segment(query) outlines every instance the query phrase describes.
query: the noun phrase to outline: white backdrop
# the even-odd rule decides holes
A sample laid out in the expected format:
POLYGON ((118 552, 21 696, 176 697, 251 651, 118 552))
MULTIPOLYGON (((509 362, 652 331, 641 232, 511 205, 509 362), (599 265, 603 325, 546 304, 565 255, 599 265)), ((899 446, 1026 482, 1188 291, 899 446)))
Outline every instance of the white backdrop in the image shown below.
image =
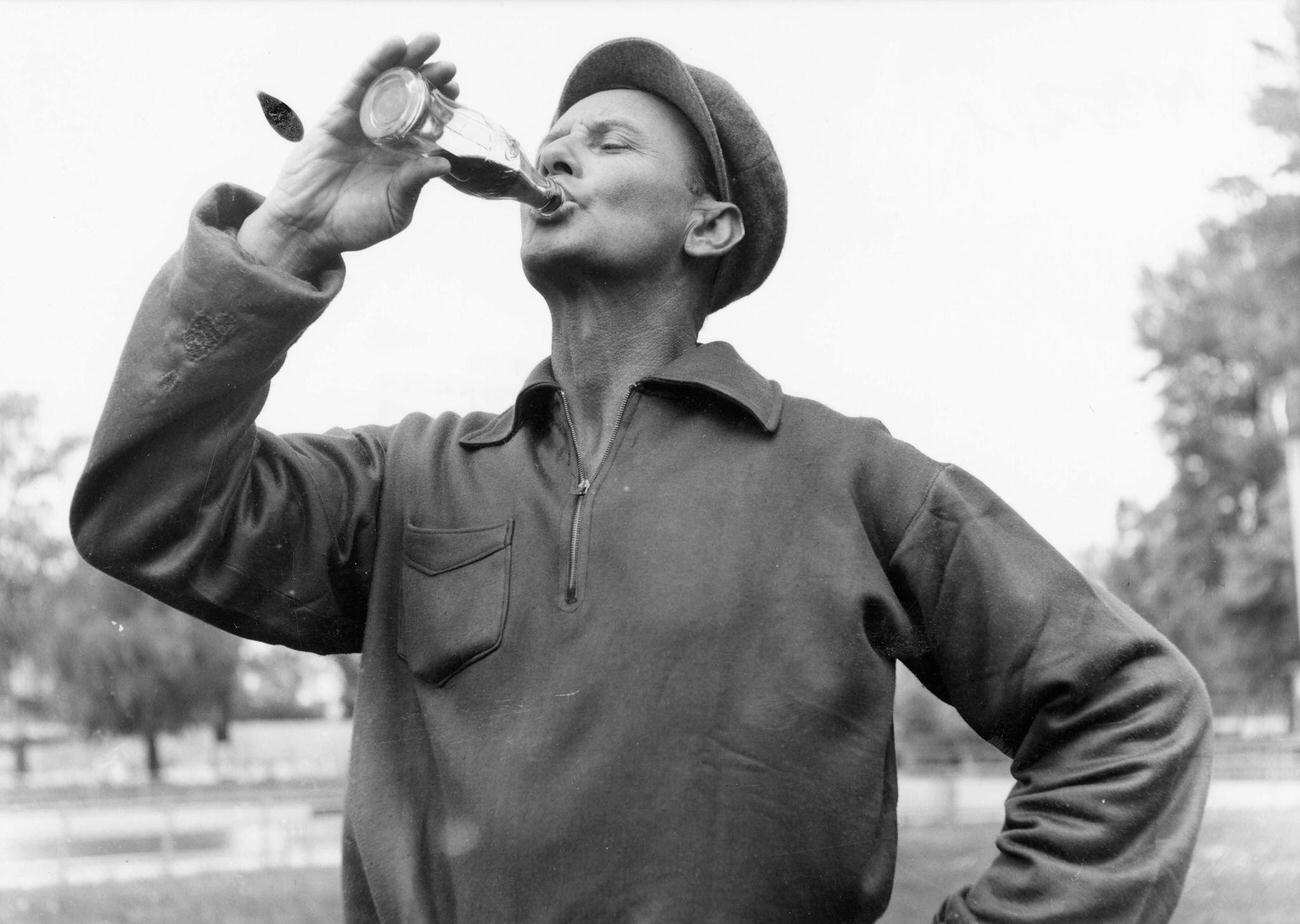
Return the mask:
MULTIPOLYGON (((38 394, 47 435, 91 431, 133 312, 153 272, 179 243, 191 204, 208 185, 225 179, 266 190, 288 146, 264 125, 254 96, 260 88, 283 98, 312 121, 359 61, 383 37, 432 29, 444 35, 444 56, 460 65, 463 100, 505 123, 531 151, 545 130, 563 76, 582 53, 603 39, 635 33, 660 40, 735 83, 768 125, 787 170, 792 201, 787 251, 769 283, 707 324, 704 339, 728 339, 764 374, 848 413, 880 417, 900 436, 981 476, 1068 554, 1110 539, 1119 498, 1158 499, 1171 475, 1152 427, 1158 410, 1131 327, 1141 265, 1164 266, 1218 205, 1207 189, 1219 175, 1269 172, 1280 152, 1245 116, 1251 90, 1270 75, 1249 40, 1288 44, 1281 0, 1082 2, 707 2, 241 3, 0 3, 0 205, 0 387, 38 394)), ((413 227, 397 240, 350 258, 345 292, 295 349, 275 385, 262 423, 280 431, 395 420, 408 410, 500 409, 549 343, 546 310, 517 269, 517 213, 509 204, 474 201, 437 182, 427 190, 413 227)))

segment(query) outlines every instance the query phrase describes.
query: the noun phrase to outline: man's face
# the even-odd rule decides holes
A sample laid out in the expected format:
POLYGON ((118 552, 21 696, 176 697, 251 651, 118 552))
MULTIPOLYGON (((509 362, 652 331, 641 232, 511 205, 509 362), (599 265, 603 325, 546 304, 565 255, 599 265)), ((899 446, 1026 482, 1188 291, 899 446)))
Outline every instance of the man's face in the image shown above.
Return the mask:
POLYGON ((530 280, 555 272, 589 272, 629 278, 662 272, 675 261, 686 261, 682 244, 698 198, 695 130, 677 109, 657 97, 641 91, 621 89, 598 92, 577 102, 556 121, 539 150, 539 166, 562 186, 572 199, 549 217, 523 209, 521 257, 530 280))

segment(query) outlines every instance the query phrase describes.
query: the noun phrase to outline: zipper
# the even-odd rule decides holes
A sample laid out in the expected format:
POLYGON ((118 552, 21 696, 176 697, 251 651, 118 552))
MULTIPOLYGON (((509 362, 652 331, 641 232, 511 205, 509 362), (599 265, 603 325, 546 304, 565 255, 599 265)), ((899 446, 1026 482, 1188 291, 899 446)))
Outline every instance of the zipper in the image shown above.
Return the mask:
MULTIPOLYGON (((577 601, 576 572, 581 516, 585 498, 591 490, 592 483, 585 471, 578 446, 577 434, 565 392, 561 389, 559 393, 563 412, 572 443, 579 482, 571 492, 576 497, 571 520, 569 542, 568 575, 565 602, 571 604, 577 601)), ((599 472, 612 448, 631 397, 639 383, 633 383, 624 395, 616 415, 614 424, 591 476, 599 472)))

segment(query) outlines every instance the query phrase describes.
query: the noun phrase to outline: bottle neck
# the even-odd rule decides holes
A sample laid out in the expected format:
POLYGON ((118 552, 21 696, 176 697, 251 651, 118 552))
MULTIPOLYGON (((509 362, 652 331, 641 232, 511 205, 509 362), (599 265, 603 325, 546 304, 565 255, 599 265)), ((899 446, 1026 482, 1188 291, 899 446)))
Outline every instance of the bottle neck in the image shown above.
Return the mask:
POLYGON ((567 200, 567 196, 561 186, 551 178, 542 174, 527 157, 520 156, 517 170, 524 182, 517 191, 515 198, 543 214, 549 214, 557 209, 567 200))
POLYGON ((559 184, 548 178, 543 178, 542 182, 544 186, 538 188, 543 198, 539 204, 528 203, 543 215, 550 214, 560 207, 568 198, 563 189, 559 184))

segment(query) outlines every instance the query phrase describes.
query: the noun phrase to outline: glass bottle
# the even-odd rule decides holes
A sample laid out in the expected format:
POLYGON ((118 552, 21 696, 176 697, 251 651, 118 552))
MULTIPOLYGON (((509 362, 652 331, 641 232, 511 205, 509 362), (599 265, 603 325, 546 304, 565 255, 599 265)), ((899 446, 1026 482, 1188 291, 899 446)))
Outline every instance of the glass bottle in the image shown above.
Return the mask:
POLYGON ((433 88, 418 71, 398 66, 382 72, 369 86, 360 106, 360 123, 363 131, 375 144, 421 156, 442 156, 451 163, 451 172, 442 178, 465 193, 488 199, 513 198, 547 215, 566 201, 562 187, 540 173, 521 151, 518 143, 508 132, 473 109, 462 106, 433 88))

